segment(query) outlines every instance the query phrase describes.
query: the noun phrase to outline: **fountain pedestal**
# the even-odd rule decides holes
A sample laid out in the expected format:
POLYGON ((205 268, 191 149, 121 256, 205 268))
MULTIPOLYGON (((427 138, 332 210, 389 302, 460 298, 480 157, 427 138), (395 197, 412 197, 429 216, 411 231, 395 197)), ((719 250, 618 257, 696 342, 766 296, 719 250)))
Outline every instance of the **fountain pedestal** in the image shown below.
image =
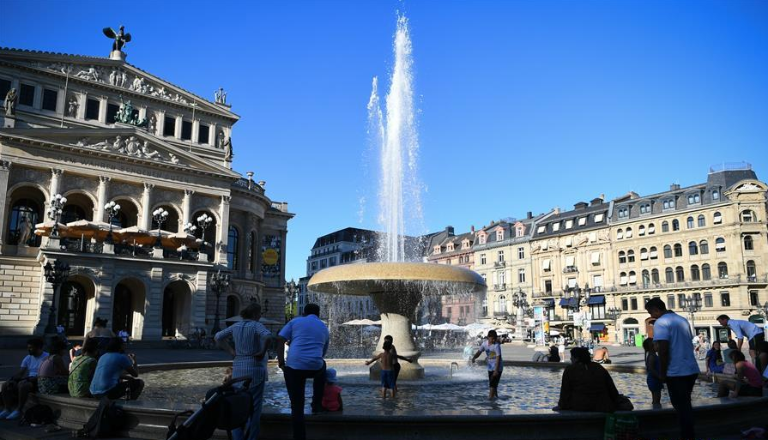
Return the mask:
MULTIPOLYGON (((404 380, 419 379, 424 378, 424 368, 417 362, 421 354, 417 349, 411 333, 411 318, 423 295, 417 291, 407 291, 405 292, 373 292, 369 294, 381 313, 382 330, 374 356, 383 350, 384 337, 388 335, 392 336, 394 345, 397 350, 398 355, 414 359, 413 362, 400 361, 401 368, 399 378, 404 380)), ((378 362, 373 364, 370 370, 369 377, 376 380, 380 378, 381 367, 378 362)))

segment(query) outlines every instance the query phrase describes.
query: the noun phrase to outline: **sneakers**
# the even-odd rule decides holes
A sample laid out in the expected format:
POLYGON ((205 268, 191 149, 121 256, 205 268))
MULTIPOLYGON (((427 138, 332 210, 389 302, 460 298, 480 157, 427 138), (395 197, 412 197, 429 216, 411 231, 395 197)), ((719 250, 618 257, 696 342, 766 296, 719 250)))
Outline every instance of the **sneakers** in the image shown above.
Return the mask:
POLYGON ((21 413, 19 410, 15 410, 6 417, 6 420, 15 420, 20 418, 21 417, 21 413))
POLYGON ((3 420, 7 418, 7 416, 11 414, 11 411, 9 410, 2 410, 4 411, 0 412, 0 420, 3 420))

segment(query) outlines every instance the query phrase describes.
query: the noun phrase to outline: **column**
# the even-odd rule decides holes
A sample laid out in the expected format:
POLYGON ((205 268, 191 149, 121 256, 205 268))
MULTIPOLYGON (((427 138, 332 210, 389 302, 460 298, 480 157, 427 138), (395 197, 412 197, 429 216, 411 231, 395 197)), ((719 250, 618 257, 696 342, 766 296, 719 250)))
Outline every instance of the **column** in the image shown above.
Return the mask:
MULTIPOLYGON (((53 198, 58 193, 60 186, 61 175, 63 174, 63 169, 51 169, 52 174, 49 187, 49 193, 50 191, 49 197, 53 198)), ((50 199, 46 204, 49 205, 50 203, 50 199)))
POLYGON ((262 256, 263 226, 263 219, 259 218, 256 222, 257 228, 257 233, 255 255, 256 255, 255 278, 258 282, 263 280, 262 273, 263 256, 262 256))
POLYGON ((12 164, 10 161, 4 160, 0 160, 0 208, 2 208, 4 213, 0 218, 0 255, 2 252, 2 246, 4 237, 6 236, 5 231, 5 222, 7 215, 5 213, 9 212, 7 204, 9 203, 7 190, 10 172, 12 164))
POLYGON ((101 96, 103 97, 98 98, 100 102, 99 113, 99 122, 103 124, 107 124, 107 114, 108 98, 105 96, 101 96))
POLYGON ((57 96, 56 113, 59 114, 65 114, 66 110, 66 102, 65 89, 62 87, 57 89, 57 96))
POLYGON ((217 148, 220 146, 217 144, 218 138, 217 140, 217 135, 218 127, 216 123, 212 123, 210 124, 209 133, 209 145, 215 148, 217 148))
POLYGON ((110 177, 106 176, 99 176, 99 183, 97 191, 97 201, 96 214, 94 220, 96 222, 105 222, 105 206, 107 202, 107 197, 108 185, 111 179, 110 177))
POLYGON ((139 224, 140 229, 149 231, 152 226, 151 219, 151 192, 155 185, 150 183, 144 182, 144 189, 142 195, 142 216, 140 226, 139 224))
POLYGON ((221 196, 221 201, 219 210, 219 214, 221 221, 219 227, 219 235, 216 242, 216 248, 217 256, 216 261, 220 264, 225 264, 227 259, 227 247, 229 223, 229 213, 231 196, 227 195, 225 196, 221 196))
POLYGON ((184 226, 191 222, 191 214, 192 216, 191 207, 191 197, 194 193, 194 190, 185 189, 183 198, 182 203, 182 222, 184 226))
POLYGON ((182 120, 183 120, 181 115, 177 115, 175 119, 175 138, 179 140, 181 140, 182 125, 182 120))
POLYGON ((285 269, 286 253, 285 251, 287 247, 287 230, 283 230, 279 232, 281 238, 280 249, 280 272, 278 280, 278 286, 282 288, 285 283, 285 269))
POLYGON ((78 101, 78 106, 76 114, 76 118, 81 120, 85 119, 85 115, 87 102, 87 92, 82 94, 78 93, 74 93, 78 101))
POLYGON ((159 137, 162 137, 164 132, 165 116, 165 112, 164 110, 160 110, 156 112, 156 118, 157 118, 155 130, 155 135, 159 137))
POLYGON ((194 144, 199 142, 199 132, 200 120, 198 119, 193 119, 192 123, 192 127, 191 140, 194 144))

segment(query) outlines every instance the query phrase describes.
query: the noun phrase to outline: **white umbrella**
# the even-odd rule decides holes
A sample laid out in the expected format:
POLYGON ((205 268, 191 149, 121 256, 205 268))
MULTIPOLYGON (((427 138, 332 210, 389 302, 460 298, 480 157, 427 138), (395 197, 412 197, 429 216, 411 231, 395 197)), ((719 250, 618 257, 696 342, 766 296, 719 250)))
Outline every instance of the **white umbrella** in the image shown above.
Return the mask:
POLYGON ((341 324, 343 325, 360 326, 366 326, 379 324, 381 323, 380 321, 376 322, 368 319, 356 319, 349 321, 341 324))
POLYGON ((560 335, 560 332, 556 330, 551 330, 550 329, 549 334, 553 336, 557 336, 560 335))

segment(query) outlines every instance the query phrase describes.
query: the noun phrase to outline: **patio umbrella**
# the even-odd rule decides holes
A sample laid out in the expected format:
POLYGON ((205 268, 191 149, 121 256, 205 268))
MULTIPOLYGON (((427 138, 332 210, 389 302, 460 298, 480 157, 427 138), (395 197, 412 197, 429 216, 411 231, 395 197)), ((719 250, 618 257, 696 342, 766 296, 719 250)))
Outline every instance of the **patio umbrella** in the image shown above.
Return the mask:
MULTIPOLYGON (((363 341, 363 332, 365 326, 372 326, 377 323, 371 320, 367 319, 355 319, 341 324, 343 325, 356 326, 360 326, 360 344, 362 347, 363 341)), ((379 325, 382 321, 378 321, 379 325)))
POLYGON ((105 222, 97 222, 86 220, 79 220, 67 223, 67 237, 95 239, 98 241, 104 241, 109 231, 109 224, 105 222))
MULTIPOLYGON (((119 237, 121 241, 128 243, 134 243, 140 245, 153 245, 157 242, 158 230, 152 230, 150 231, 141 229, 137 225, 121 229, 113 233, 119 237)), ((202 241, 194 236, 183 232, 174 232, 163 230, 159 230, 162 246, 176 249, 183 245, 189 248, 195 248, 199 247, 202 241)))
MULTIPOLYGON (((53 227, 54 223, 53 221, 48 221, 36 224, 35 227, 34 233, 39 236, 50 236, 51 231, 53 227)), ((57 224, 58 231, 60 236, 67 230, 67 225, 60 223, 57 224)))

